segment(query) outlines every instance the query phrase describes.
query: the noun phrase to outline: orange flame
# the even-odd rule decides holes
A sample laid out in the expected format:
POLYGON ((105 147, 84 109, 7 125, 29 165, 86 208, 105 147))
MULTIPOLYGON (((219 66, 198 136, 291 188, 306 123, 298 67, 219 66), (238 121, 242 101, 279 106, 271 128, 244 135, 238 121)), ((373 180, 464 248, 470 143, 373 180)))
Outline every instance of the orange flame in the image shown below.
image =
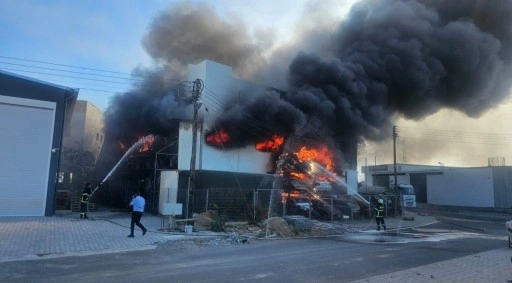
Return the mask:
POLYGON ((260 151, 267 152, 273 152, 277 150, 284 142, 284 138, 280 136, 276 135, 273 135, 272 139, 267 140, 260 142, 256 144, 256 149, 260 151))
POLYGON ((303 173, 293 172, 291 172, 290 175, 290 177, 304 180, 305 179, 307 178, 307 175, 303 173))
POLYGON ((153 142, 154 144, 155 138, 153 135, 149 135, 151 136, 141 137, 140 136, 139 141, 142 141, 143 143, 140 148, 139 151, 139 152, 143 152, 148 151, 151 149, 153 142))
POLYGON ((222 128, 219 132, 208 134, 205 138, 207 143, 213 146, 221 147, 228 142, 229 142, 230 138, 227 132, 223 129, 222 128))
POLYGON ((324 166, 328 170, 332 171, 334 167, 334 164, 332 160, 333 159, 333 155, 326 146, 320 146, 322 147, 316 149, 314 148, 309 149, 305 146, 300 149, 300 151, 296 154, 300 161, 314 161, 319 163, 324 166))

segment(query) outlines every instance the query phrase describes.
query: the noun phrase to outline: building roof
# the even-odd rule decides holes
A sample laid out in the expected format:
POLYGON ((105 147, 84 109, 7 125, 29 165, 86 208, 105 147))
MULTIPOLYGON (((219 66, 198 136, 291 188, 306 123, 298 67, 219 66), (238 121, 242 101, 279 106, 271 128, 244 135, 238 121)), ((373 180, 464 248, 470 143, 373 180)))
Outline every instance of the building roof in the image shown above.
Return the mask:
MULTIPOLYGON (((16 82, 24 82, 29 84, 33 84, 35 86, 39 86, 47 88, 51 88, 55 90, 61 90, 66 95, 66 99, 70 97, 77 96, 79 91, 79 88, 72 88, 63 86, 48 82, 36 79, 13 73, 0 69, 0 80, 4 80, 8 82, 12 82, 12 84, 16 84, 16 82)), ((0 89, 5 88, 9 89, 9 86, 4 85, 0 89)))

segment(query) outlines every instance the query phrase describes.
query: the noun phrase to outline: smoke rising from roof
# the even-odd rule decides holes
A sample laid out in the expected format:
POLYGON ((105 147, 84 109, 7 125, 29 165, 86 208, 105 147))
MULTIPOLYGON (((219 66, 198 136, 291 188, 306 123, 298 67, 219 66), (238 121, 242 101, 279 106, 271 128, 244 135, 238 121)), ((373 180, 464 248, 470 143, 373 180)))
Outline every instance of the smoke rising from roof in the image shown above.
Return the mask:
MULTIPOLYGON (((276 130, 307 137, 331 137, 344 153, 363 138, 378 140, 388 136, 394 119, 398 116, 419 120, 444 108, 456 109, 471 117, 478 117, 504 100, 511 88, 512 45, 512 2, 496 0, 486 1, 461 0, 457 1, 427 0, 410 1, 390 0, 366 0, 354 5, 346 18, 339 22, 335 30, 312 28, 305 30, 294 43, 268 57, 262 55, 272 42, 271 35, 256 41, 241 20, 224 21, 213 8, 204 4, 178 4, 165 11, 154 20, 143 43, 149 53, 162 68, 162 72, 149 72, 155 75, 183 75, 186 65, 204 59, 210 59, 233 67, 235 72, 243 77, 267 78, 276 76, 283 66, 288 66, 285 91, 278 103, 269 106, 269 95, 260 95, 240 104, 227 107, 216 123, 217 127, 230 129, 230 134, 237 137, 236 144, 243 145, 260 140, 261 136, 247 130, 248 116, 265 124, 269 133, 276 130), (281 55, 290 50, 299 52, 290 63, 281 55), (316 135, 312 135, 303 129, 315 129, 316 135), (318 39, 324 39, 326 44, 320 44, 318 39)), ((181 116, 183 107, 175 93, 170 94, 150 83, 149 79, 159 79, 149 75, 147 83, 113 100, 107 112, 107 129, 119 129, 116 138, 124 138, 122 133, 150 128, 165 131, 167 118, 181 116), (119 123, 127 123, 125 128, 118 128, 119 123)), ((281 86, 283 80, 279 78, 265 83, 281 86)))
POLYGON ((150 26, 149 33, 143 38, 143 45, 151 57, 158 61, 163 61, 166 65, 172 62, 181 68, 182 75, 186 70, 187 64, 196 63, 208 59, 230 66, 240 75, 247 73, 261 62, 262 58, 261 54, 272 42, 269 35, 260 30, 256 39, 252 37, 245 23, 240 19, 233 18, 225 20, 220 17, 212 6, 200 3, 194 4, 188 2, 175 4, 154 19, 150 26))

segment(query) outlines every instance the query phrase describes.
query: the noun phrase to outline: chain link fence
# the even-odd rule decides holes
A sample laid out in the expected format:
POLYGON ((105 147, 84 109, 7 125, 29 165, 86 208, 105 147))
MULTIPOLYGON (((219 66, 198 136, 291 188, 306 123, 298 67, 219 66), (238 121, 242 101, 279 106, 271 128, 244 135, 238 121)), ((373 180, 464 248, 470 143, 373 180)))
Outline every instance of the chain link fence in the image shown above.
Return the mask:
MULTIPOLYGON (((251 189, 229 188, 211 188, 199 191, 195 194, 196 204, 203 206, 200 211, 205 211, 212 210, 216 211, 228 221, 239 221, 258 222, 264 219, 278 216, 293 215, 302 215, 306 217, 311 218, 329 221, 341 221, 351 219, 372 218, 374 213, 373 208, 369 206, 358 197, 349 195, 339 196, 330 196, 324 197, 319 200, 310 201, 308 198, 302 203, 298 203, 296 199, 289 199, 284 198, 283 190, 279 189, 251 189)), ((400 195, 386 195, 382 196, 372 195, 362 195, 371 205, 376 205, 379 198, 384 199, 385 213, 385 217, 393 217, 401 215, 400 195)))

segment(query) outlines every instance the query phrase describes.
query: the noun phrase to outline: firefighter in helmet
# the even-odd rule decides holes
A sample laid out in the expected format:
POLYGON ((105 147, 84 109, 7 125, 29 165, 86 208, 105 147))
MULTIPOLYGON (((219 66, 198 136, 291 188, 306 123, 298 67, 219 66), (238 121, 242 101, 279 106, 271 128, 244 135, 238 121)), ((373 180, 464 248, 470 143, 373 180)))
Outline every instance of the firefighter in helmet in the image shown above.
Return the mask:
POLYGON ((80 218, 82 219, 86 219, 89 217, 87 216, 88 206, 89 200, 92 193, 91 189, 91 185, 90 183, 86 183, 81 195, 80 202, 81 206, 80 213, 80 218))
POLYGON ((386 230, 386 227, 384 219, 384 203, 382 198, 378 200, 378 204, 377 205, 374 209, 375 213, 375 217, 377 225, 377 230, 380 231, 380 225, 382 224, 384 231, 386 230))

